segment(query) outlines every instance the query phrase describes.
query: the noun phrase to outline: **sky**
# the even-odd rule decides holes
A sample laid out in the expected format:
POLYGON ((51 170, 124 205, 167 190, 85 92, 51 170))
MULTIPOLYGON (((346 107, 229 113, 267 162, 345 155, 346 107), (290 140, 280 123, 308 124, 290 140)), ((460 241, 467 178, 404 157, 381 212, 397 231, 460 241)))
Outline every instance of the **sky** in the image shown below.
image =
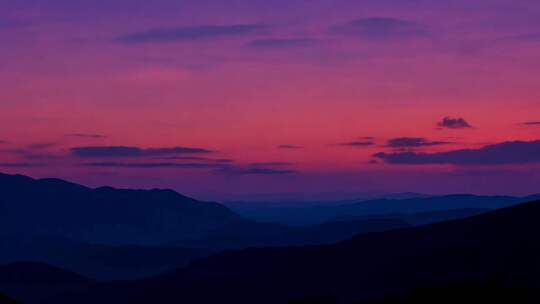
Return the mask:
POLYGON ((170 188, 202 198, 223 199, 239 195, 269 193, 335 193, 394 192, 505 194, 519 195, 540 192, 540 3, 535 0, 464 0, 442 1, 414 0, 182 0, 139 1, 135 0, 0 0, 0 172, 64 178, 93 187, 105 185, 141 188, 170 188))

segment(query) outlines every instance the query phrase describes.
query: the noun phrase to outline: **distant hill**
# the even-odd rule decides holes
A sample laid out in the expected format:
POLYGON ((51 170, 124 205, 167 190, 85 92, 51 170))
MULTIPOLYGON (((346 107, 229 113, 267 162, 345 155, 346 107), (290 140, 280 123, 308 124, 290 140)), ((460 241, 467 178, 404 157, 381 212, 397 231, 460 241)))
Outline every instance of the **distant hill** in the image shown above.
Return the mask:
POLYGON ((404 196, 396 196, 399 198, 389 198, 334 204, 329 204, 317 206, 275 207, 249 207, 248 203, 241 204, 232 204, 233 210, 244 216, 261 221, 271 221, 294 225, 311 225, 346 217, 385 217, 389 214, 399 214, 405 217, 418 213, 422 213, 466 209, 496 209, 506 207, 525 202, 540 199, 540 195, 524 197, 500 196, 480 196, 465 194, 454 194, 456 195, 433 196, 423 196, 419 195, 410 197, 404 196))
POLYGON ((539 291, 540 257, 540 202, 532 202, 464 219, 393 231, 361 235, 334 245, 253 249, 228 252, 198 261, 187 267, 152 278, 129 283, 119 283, 101 287, 79 295, 62 299, 63 303, 208 303, 286 303, 292 299, 331 296, 341 303, 353 303, 402 295, 414 290, 428 289, 450 285, 461 284, 491 288, 495 290, 510 290, 521 289, 539 291))
POLYGON ((240 216, 216 203, 199 202, 170 190, 137 190, 117 189, 106 187, 94 189, 56 179, 36 180, 25 176, 0 174, 0 263, 9 263, 23 260, 41 262, 78 272, 92 278, 105 280, 116 279, 137 279, 184 266, 197 259, 225 249, 234 249, 254 247, 332 243, 358 234, 406 227, 408 224, 398 219, 355 219, 299 228, 269 223, 258 223, 240 216))
POLYGON ((197 239, 188 239, 177 241, 174 245, 183 247, 202 248, 206 248, 215 250, 232 249, 238 249, 252 247, 264 247, 277 246, 329 244, 346 239, 358 234, 386 231, 394 229, 409 227, 408 223, 400 219, 388 218, 373 218, 359 219, 351 218, 353 219, 336 220, 316 225, 301 227, 292 227, 280 224, 272 223, 260 223, 248 226, 243 224, 234 226, 228 226, 212 235, 197 239))
POLYGON ((134 190, 116 189, 108 187, 92 189, 58 179, 48 179, 36 180, 24 176, 0 174, 0 235, 14 235, 19 234, 44 236, 70 239, 89 243, 139 245, 161 244, 185 238, 200 237, 218 230, 227 225, 251 222, 218 203, 200 202, 169 190, 134 190))
POLYGON ((87 244, 68 240, 18 235, 9 237, 0 238, 0 263, 10 263, 22 260, 40 262, 71 270, 91 278, 103 280, 136 279, 158 274, 176 268, 185 266, 196 259, 210 255, 214 252, 207 249, 172 247, 157 247, 126 245, 120 246, 87 244))

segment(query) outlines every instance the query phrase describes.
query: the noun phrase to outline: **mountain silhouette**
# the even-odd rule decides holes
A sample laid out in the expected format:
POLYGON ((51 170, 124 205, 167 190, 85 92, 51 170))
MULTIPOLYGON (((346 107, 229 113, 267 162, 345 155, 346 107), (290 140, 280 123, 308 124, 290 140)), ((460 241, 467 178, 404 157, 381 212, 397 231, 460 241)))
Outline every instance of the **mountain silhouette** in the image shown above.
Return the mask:
POLYGON ((407 227, 408 224, 398 219, 356 219, 340 221, 307 227, 290 227, 282 224, 260 223, 242 217, 216 203, 199 202, 170 190, 131 190, 106 187, 94 189, 57 179, 46 179, 36 180, 25 176, 0 174, 0 186, 3 190, 0 201, 0 263, 10 263, 22 260, 40 262, 75 271, 91 278, 104 280, 137 279, 184 266, 197 259, 222 250, 255 247, 332 243, 358 234, 407 227))
POLYGON ((512 290, 521 289, 538 291, 540 270, 540 210, 540 202, 536 201, 487 213, 469 218, 398 230, 361 235, 334 245, 251 249, 227 252, 197 261, 186 267, 151 278, 132 282, 112 283, 81 294, 55 299, 57 303, 270 303, 287 303, 292 300, 313 299, 328 297, 335 298, 338 303, 354 303, 400 296, 421 289, 433 290, 442 286, 463 284, 479 288, 483 286, 491 290, 512 290))
POLYGON ((183 247, 206 248, 212 250, 216 250, 239 249, 251 247, 263 247, 295 245, 307 245, 328 244, 349 238, 358 234, 384 231, 402 228, 411 226, 400 219, 384 218, 379 218, 375 219, 357 219, 339 220, 311 226, 301 227, 292 227, 285 225, 273 223, 260 223, 248 225, 244 224, 226 226, 221 230, 202 238, 181 240, 174 244, 183 247))
POLYGON ((136 279, 158 274, 176 268, 184 266, 199 258, 207 256, 215 252, 207 249, 187 248, 168 246, 144 246, 126 245, 118 246, 108 245, 88 244, 62 239, 18 235, 9 237, 0 238, 0 263, 11 263, 22 260, 40 262, 71 270, 91 278, 102 280, 136 279))
POLYGON ((233 210, 242 215, 258 220, 273 221, 293 225, 311 225, 333 220, 337 218, 366 217, 386 217, 389 213, 401 215, 407 217, 419 213, 438 212, 463 209, 495 209, 507 207, 521 203, 540 199, 540 195, 523 197, 501 196, 482 196, 466 194, 455 194, 451 195, 433 196, 400 197, 365 200, 355 202, 349 201, 345 203, 329 203, 322 205, 303 207, 258 207, 247 204, 231 204, 233 210))
POLYGON ((159 244, 176 241, 183 238, 200 237, 207 233, 215 231, 227 225, 251 222, 218 203, 197 201, 170 190, 130 190, 105 187, 94 189, 56 179, 35 180, 24 176, 0 174, 0 185, 2 192, 0 199, 0 230, 3 235, 10 235, 24 234, 63 238, 90 243, 106 244, 143 245, 159 244))

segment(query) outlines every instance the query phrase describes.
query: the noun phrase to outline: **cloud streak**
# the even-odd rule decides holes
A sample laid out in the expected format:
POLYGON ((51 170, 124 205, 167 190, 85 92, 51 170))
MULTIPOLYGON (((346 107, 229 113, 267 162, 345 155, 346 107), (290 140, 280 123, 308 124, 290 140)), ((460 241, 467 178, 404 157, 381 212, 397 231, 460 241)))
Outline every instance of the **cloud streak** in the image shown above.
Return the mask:
POLYGON ((515 164, 527 164, 540 162, 540 140, 535 141, 519 141, 505 142, 486 146, 479 149, 463 149, 444 152, 430 153, 404 152, 392 153, 387 153, 381 152, 374 155, 375 158, 381 159, 390 164, 417 164, 421 165, 426 164, 446 164, 467 166, 472 165, 492 165, 515 164))
POLYGON ((371 41, 384 41, 399 40, 415 38, 428 37, 430 33, 429 29, 422 24, 407 20, 395 18, 383 17, 373 17, 371 18, 362 18, 354 20, 346 24, 334 27, 331 32, 354 36, 360 39, 371 41))
POLYGON ((401 137, 399 138, 395 138, 391 139, 387 142, 387 146, 393 148, 414 148, 434 146, 441 145, 450 144, 450 142, 442 141, 430 141, 425 138, 419 137, 401 137))
POLYGON ((437 126, 441 128, 454 129, 463 129, 472 128, 472 127, 466 120, 462 118, 458 118, 444 117, 441 121, 437 123, 437 126))
POLYGON ((307 39, 267 39, 255 40, 249 43, 248 46, 255 48, 267 48, 271 49, 278 48, 284 48, 303 47, 315 45, 318 40, 312 39, 305 38, 307 39))
POLYGON ((253 163, 243 166, 225 166, 215 171, 218 173, 229 175, 287 175, 296 173, 296 171, 288 168, 295 164, 287 162, 256 162, 258 163, 253 163))
POLYGON ((281 149, 286 149, 295 150, 302 149, 305 147, 294 145, 282 144, 284 145, 280 145, 276 148, 281 149))
POLYGON ((25 168, 40 167, 45 165, 43 164, 31 163, 21 162, 17 162, 13 163, 0 163, 0 167, 7 168, 25 168))
POLYGON ((373 146, 375 143, 372 141, 354 141, 350 142, 340 143, 334 145, 334 146, 349 147, 354 147, 359 148, 373 146))
POLYGON ((140 163, 111 162, 94 162, 92 163, 83 163, 82 166, 89 167, 114 168, 135 168, 142 169, 165 168, 169 168, 192 169, 201 169, 216 168, 222 166, 215 163, 184 163, 162 162, 140 163))
POLYGON ((140 157, 163 156, 181 154, 205 154, 213 152, 209 150, 201 148, 185 147, 175 147, 151 148, 143 149, 145 148, 122 146, 90 146, 86 147, 76 147, 71 149, 72 155, 79 157, 140 157))
POLYGON ((219 173, 223 173, 229 175, 287 175, 296 173, 296 170, 286 169, 280 169, 260 167, 247 168, 227 167, 218 171, 219 173))
POLYGON ((126 44, 160 43, 167 43, 187 41, 194 41, 219 38, 240 36, 253 33, 266 27, 265 25, 259 24, 235 24, 233 25, 207 25, 188 27, 164 28, 152 29, 122 36, 116 38, 115 41, 119 43, 126 44))
POLYGON ((67 134, 64 136, 69 137, 81 138, 94 139, 103 139, 107 137, 105 135, 97 134, 93 134, 77 133, 73 133, 71 134, 67 134))

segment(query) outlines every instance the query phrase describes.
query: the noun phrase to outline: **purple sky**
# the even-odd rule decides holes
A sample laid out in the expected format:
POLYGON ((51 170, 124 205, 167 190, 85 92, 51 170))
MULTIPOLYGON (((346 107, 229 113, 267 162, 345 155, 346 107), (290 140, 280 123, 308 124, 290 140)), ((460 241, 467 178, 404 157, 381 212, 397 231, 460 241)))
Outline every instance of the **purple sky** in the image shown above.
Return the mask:
POLYGON ((127 187, 170 187, 191 195, 220 198, 212 193, 231 194, 285 192, 403 192, 521 194, 540 192, 540 56, 540 1, 311 0, 147 1, 0 0, 0 59, 0 171, 43 177, 63 177, 92 186, 107 185, 127 187))

